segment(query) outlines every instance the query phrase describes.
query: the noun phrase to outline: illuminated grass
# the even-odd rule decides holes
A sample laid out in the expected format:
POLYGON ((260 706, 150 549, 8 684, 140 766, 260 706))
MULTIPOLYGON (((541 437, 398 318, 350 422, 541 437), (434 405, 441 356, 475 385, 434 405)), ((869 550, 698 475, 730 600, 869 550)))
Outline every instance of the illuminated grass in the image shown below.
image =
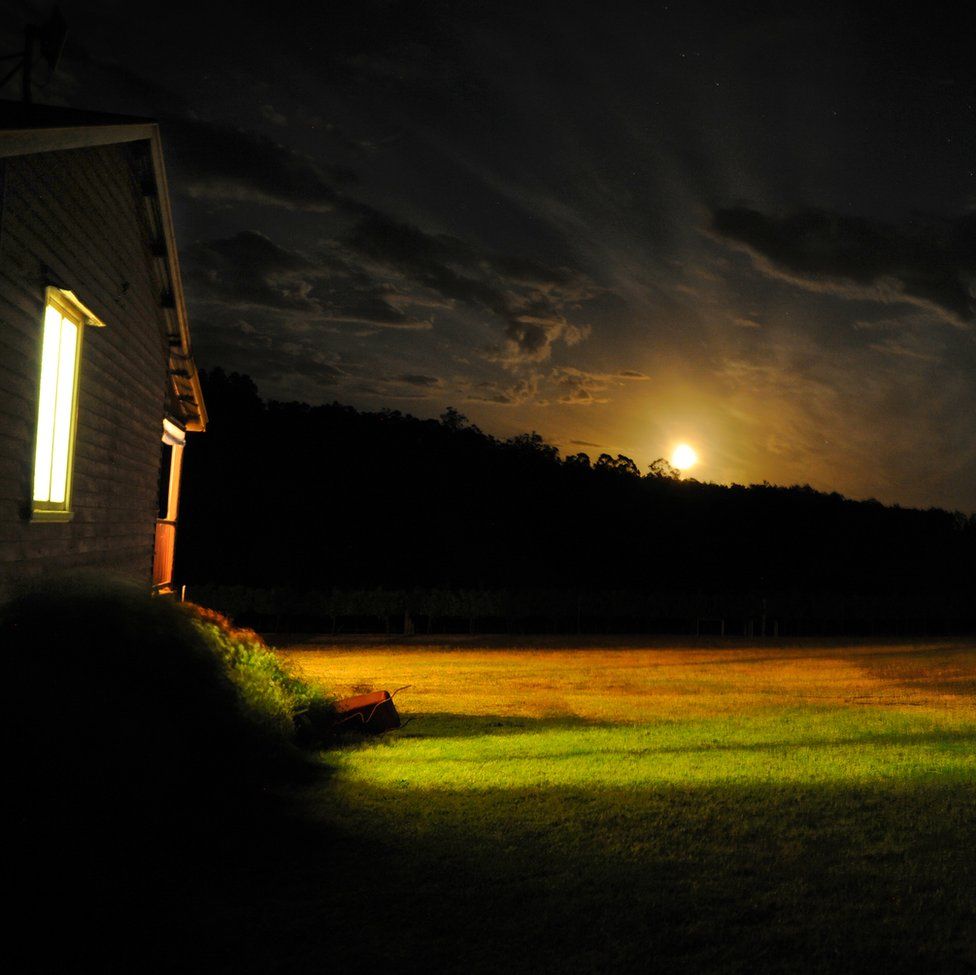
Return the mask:
POLYGON ((464 737, 455 737, 459 718, 441 715, 423 723, 435 737, 441 728, 447 737, 433 740, 406 733, 396 748, 376 748, 343 757, 342 780, 378 786, 452 790, 487 790, 530 786, 553 788, 580 786, 618 788, 671 784, 861 784, 902 780, 971 781, 976 771, 973 730, 941 729, 931 722, 900 715, 843 722, 828 714, 793 712, 777 721, 744 718, 741 722, 677 722, 653 727, 589 728, 584 725, 528 727, 500 734, 493 722, 464 724, 464 737))
POLYGON ((290 661, 340 694, 412 683, 397 699, 408 726, 383 740, 346 745, 334 757, 338 773, 309 799, 309 817, 336 837, 325 860, 313 858, 278 890, 278 903, 291 905, 281 922, 299 945, 313 926, 338 961, 359 956, 406 965, 422 960, 432 970, 501 971, 973 971, 976 967, 976 651, 970 646, 948 645, 700 649, 609 647, 511 649, 469 642, 425 647, 342 646, 289 652, 290 661))
POLYGON ((343 648, 333 652, 297 651, 288 655, 312 677, 328 678, 339 693, 412 683, 399 699, 409 724, 395 739, 342 754, 342 781, 424 788, 489 790, 533 785, 553 787, 715 783, 844 784, 926 779, 972 781, 976 767, 973 740, 976 723, 972 710, 976 653, 964 648, 934 645, 780 650, 529 650, 519 653, 479 650, 343 648))

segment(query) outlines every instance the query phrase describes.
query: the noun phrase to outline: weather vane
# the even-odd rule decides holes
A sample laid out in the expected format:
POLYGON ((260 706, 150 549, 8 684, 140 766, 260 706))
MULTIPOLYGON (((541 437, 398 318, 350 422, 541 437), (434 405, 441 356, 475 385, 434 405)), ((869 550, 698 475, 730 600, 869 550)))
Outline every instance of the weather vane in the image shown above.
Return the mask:
POLYGON ((32 74, 33 68, 38 59, 42 58, 49 66, 49 77, 54 74, 63 49, 67 31, 67 25, 59 6, 56 6, 47 21, 43 25, 27 24, 24 33, 24 47, 22 51, 4 56, 1 60, 17 60, 16 64, 0 82, 0 90, 20 71, 21 75, 21 99, 24 105, 30 105, 32 100, 32 74))

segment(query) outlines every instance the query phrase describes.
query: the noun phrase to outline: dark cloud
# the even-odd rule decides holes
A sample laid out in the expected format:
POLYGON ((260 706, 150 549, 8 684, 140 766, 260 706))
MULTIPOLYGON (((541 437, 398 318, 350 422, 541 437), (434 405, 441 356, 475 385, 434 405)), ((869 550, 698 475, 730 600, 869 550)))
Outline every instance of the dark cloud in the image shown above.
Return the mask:
POLYGON ((326 250, 307 256, 284 249, 259 232, 248 229, 230 237, 197 243, 183 251, 188 294, 195 303, 220 306, 223 314, 262 309, 279 317, 298 317, 306 323, 345 323, 406 330, 426 330, 432 327, 430 321, 407 313, 398 304, 411 305, 411 298, 387 284, 375 281, 367 274, 326 250))
POLYGON ((254 374, 253 362, 260 359, 261 368, 256 375, 263 395, 280 399, 292 399, 297 396, 319 395, 334 395, 336 387, 350 378, 351 369, 338 355, 323 350, 314 342, 303 336, 284 336, 277 331, 258 328, 245 318, 201 318, 195 324, 195 350, 198 360, 206 365, 218 364, 228 369, 254 374))
POLYGON ((310 294, 318 308, 317 320, 339 324, 358 324, 383 329, 410 331, 427 331, 433 328, 432 319, 408 312, 411 307, 425 305, 424 298, 399 289, 393 283, 373 280, 348 264, 342 268, 326 268, 316 282, 310 294))
POLYGON ((308 278, 313 266, 310 261, 296 253, 285 250, 261 233, 247 230, 230 237, 197 243, 183 251, 187 286, 196 299, 220 300, 228 306, 239 308, 254 305, 272 309, 310 310, 315 307, 308 297, 310 286, 308 278))
POLYGON ((610 402, 610 392, 612 388, 622 386, 628 382, 639 382, 648 381, 650 377, 636 370, 623 370, 613 373, 604 373, 588 371, 573 367, 563 367, 552 370, 550 379, 555 388, 555 397, 558 402, 565 405, 590 405, 610 402))
POLYGON ((405 374, 394 378, 395 381, 414 386, 431 388, 441 386, 442 382, 439 378, 435 377, 417 374, 405 374))
POLYGON ((556 380, 558 402, 565 405, 590 405, 609 402, 605 393, 607 386, 605 382, 591 375, 583 373, 577 370, 566 370, 561 373, 556 380))
POLYGON ((313 312, 315 320, 398 329, 425 330, 434 327, 430 317, 413 314, 410 309, 438 307, 449 309, 453 302, 487 312, 504 323, 504 343, 489 353, 489 357, 508 366, 547 360, 554 343, 576 344, 589 333, 589 326, 571 321, 568 315, 600 292, 581 272, 560 266, 549 267, 535 260, 492 255, 451 236, 430 234, 342 197, 343 211, 359 216, 340 242, 328 242, 309 258, 285 250, 254 230, 194 245, 185 252, 191 297, 198 300, 218 299, 231 305, 260 304, 270 309, 313 312))
MULTIPOLYGON (((972 13, 934 20, 920 33, 916 14, 893 9, 881 19, 851 3, 742 8, 713 3, 596 5, 357 0, 237 9, 222 0, 192 7, 192 31, 170 6, 132 10, 118 0, 64 1, 71 29, 61 66, 50 81, 39 67, 37 101, 160 118, 196 352, 202 361, 252 373, 266 395, 378 407, 413 398, 434 413, 456 397, 485 429, 527 429, 548 426, 561 440, 591 435, 647 462, 667 450, 674 427, 703 447, 703 475, 721 480, 796 480, 891 500, 976 506, 975 356, 971 330, 931 327, 935 313, 954 323, 971 320, 974 215, 944 222, 908 220, 910 212, 955 215, 973 208, 972 13), (715 210, 711 241, 698 233, 713 201, 762 201, 715 210), (742 273, 748 259, 762 274, 742 273)), ((16 0, 0 31, 16 51, 23 27, 49 0, 16 0)))
MULTIPOLYGON (((589 325, 574 320, 582 305, 599 291, 580 270, 515 252, 499 254, 453 236, 432 234, 361 202, 339 188, 355 180, 357 173, 328 159, 322 142, 312 155, 297 149, 291 126, 323 133, 333 149, 371 151, 403 139, 404 127, 387 125, 365 137, 286 95, 286 90, 241 74, 239 82, 257 96, 241 126, 199 117, 206 101, 144 77, 139 70, 76 45, 71 58, 90 93, 125 90, 127 104, 114 107, 154 114, 161 119, 174 190, 185 197, 228 207, 257 204, 288 211, 335 215, 340 222, 353 223, 342 244, 361 261, 349 260, 347 270, 334 269, 330 280, 313 269, 275 268, 272 274, 248 275, 253 258, 246 254, 237 273, 228 247, 216 261, 204 259, 202 270, 210 282, 197 277, 190 298, 219 295, 232 304, 261 304, 276 311, 318 309, 320 319, 387 328, 430 329, 431 320, 405 311, 418 299, 429 307, 431 294, 488 314, 502 324, 503 339, 489 354, 505 366, 546 360, 555 343, 575 344, 589 333, 589 325), (275 137, 252 131, 263 124, 275 137)), ((437 29, 417 27, 429 20, 416 5, 409 12, 385 10, 380 31, 375 15, 348 4, 348 20, 329 24, 330 73, 335 80, 370 79, 369 84, 416 87, 427 98, 444 79, 445 64, 432 71, 424 45, 443 32, 446 22, 440 14, 432 19, 437 29)), ((273 32, 280 26, 273 16, 266 27, 273 32)), ((197 61, 190 70, 199 73, 203 64, 197 61)))
POLYGON ((225 125, 185 118, 173 118, 164 121, 165 143, 174 150, 167 155, 172 161, 179 189, 192 197, 218 200, 267 204, 308 212, 326 212, 349 206, 348 201, 332 184, 352 180, 355 176, 350 170, 314 160, 259 134, 225 125))
POLYGON ((534 375, 509 383, 501 383, 493 381, 484 381, 473 384, 464 396, 467 401, 506 406, 517 406, 536 401, 538 396, 539 377, 534 375))
POLYGON ((810 289, 852 298, 911 303, 935 310, 943 317, 960 325, 972 319, 976 276, 976 214, 968 214, 954 221, 918 223, 901 227, 820 209, 807 209, 785 216, 769 216, 751 208, 715 209, 711 227, 718 236, 748 249, 760 270, 810 289))
POLYGON ((359 381, 353 382, 345 387, 344 392, 351 392, 357 394, 362 394, 374 398, 382 403, 392 400, 427 401, 432 398, 432 390, 425 387, 419 387, 409 384, 405 385, 395 380, 365 381, 359 381))
POLYGON ((886 336, 875 342, 869 344, 868 349, 887 355, 909 360, 914 360, 918 363, 938 363, 942 359, 941 350, 929 340, 921 340, 916 335, 886 336))
POLYGON ((261 105, 259 110, 261 117, 272 123, 274 125, 284 127, 288 125, 288 119, 284 114, 280 112, 272 105, 267 102, 261 105))
POLYGON ((496 256, 448 235, 433 235, 365 207, 364 214, 343 241, 348 247, 363 258, 395 272, 445 298, 487 311, 504 323, 505 344, 496 351, 495 358, 511 364, 547 360, 555 341, 575 344, 588 334, 588 325, 571 322, 567 315, 601 292, 582 272, 565 267, 550 267, 535 260, 496 256))
MULTIPOLYGON (((60 67, 45 100, 72 102, 78 100, 78 90, 84 91, 79 107, 159 119, 173 191, 196 198, 268 204, 292 209, 320 212, 342 207, 342 196, 334 187, 355 180, 354 171, 318 158, 313 158, 248 129, 199 118, 201 99, 175 91, 171 78, 167 85, 145 75, 143 63, 137 71, 113 57, 95 54, 79 36, 79 31, 71 30, 60 67)), ((280 112, 267 104, 256 107, 255 115, 279 127, 288 121, 280 112)))
POLYGON ((578 273, 567 267, 555 267, 530 258, 508 255, 497 255, 487 259, 487 263, 502 276, 511 280, 547 288, 554 286, 570 288, 581 280, 578 273))

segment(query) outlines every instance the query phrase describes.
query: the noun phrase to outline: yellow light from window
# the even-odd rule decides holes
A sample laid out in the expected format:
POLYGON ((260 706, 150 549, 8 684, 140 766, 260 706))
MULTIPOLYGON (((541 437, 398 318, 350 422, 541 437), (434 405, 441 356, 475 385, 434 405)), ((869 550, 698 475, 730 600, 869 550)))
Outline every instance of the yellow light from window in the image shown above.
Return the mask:
POLYGON ((35 501, 63 504, 66 500, 72 428, 74 417, 74 393, 79 326, 64 316, 52 304, 46 307, 42 347, 42 357, 33 497, 35 501))

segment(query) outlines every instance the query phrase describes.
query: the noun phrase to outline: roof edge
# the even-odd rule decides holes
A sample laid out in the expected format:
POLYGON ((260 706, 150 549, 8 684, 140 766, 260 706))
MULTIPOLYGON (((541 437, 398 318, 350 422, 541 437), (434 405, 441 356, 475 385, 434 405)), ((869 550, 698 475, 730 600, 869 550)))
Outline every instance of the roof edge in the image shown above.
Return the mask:
POLYGON ((196 414, 196 419, 188 417, 186 421, 186 430, 193 432, 205 431, 208 419, 198 372, 192 354, 187 313, 173 225, 171 203, 164 162, 162 144, 158 125, 153 124, 150 142, 153 172, 158 194, 159 210, 164 240, 177 330, 178 350, 170 346, 171 376, 185 370, 196 414), (179 357, 180 362, 173 362, 174 353, 179 357))
POLYGON ((61 127, 45 129, 0 130, 0 157, 26 155, 42 152, 94 147, 150 139, 152 125, 140 123, 115 126, 79 127, 61 127))
POLYGON ((171 205, 158 123, 150 119, 90 112, 54 106, 32 105, 0 100, 0 158, 93 147, 140 142, 148 143, 158 208, 157 217, 165 252, 161 261, 170 299, 162 309, 169 375, 174 401, 185 413, 184 420, 187 430, 201 433, 207 426, 207 416, 198 372, 192 356, 188 322, 172 217, 171 205))

